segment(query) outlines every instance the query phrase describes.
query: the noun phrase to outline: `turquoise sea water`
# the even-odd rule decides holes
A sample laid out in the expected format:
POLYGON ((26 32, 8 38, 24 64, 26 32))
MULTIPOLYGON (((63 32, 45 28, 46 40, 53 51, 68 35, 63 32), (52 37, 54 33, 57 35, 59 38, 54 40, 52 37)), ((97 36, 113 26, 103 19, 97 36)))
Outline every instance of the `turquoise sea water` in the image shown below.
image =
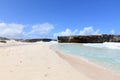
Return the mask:
POLYGON ((102 44, 59 44, 58 47, 60 50, 66 53, 67 53, 78 56, 94 63, 98 65, 102 66, 107 69, 111 70, 115 72, 119 72, 120 74, 120 44, 118 43, 104 43, 102 44))

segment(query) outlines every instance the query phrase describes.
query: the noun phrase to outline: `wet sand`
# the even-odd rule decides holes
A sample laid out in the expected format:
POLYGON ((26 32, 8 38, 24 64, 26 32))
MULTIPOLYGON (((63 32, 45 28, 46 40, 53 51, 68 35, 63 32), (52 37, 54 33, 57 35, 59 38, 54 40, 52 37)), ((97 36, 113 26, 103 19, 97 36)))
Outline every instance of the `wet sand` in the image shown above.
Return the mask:
POLYGON ((90 78, 94 80, 120 80, 120 74, 118 73, 113 72, 109 70, 95 64, 82 58, 72 55, 66 53, 62 53, 64 52, 57 50, 59 49, 56 49, 56 53, 62 58, 68 62, 70 65, 71 63, 71 67, 72 66, 77 70, 90 78))

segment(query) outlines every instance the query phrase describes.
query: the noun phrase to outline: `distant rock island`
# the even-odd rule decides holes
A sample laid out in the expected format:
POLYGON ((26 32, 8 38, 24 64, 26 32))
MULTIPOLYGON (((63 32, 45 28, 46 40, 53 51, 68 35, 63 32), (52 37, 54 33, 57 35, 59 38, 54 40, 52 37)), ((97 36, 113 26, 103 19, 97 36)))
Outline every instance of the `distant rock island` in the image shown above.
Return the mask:
POLYGON ((44 42, 57 41, 56 39, 44 38, 39 38, 27 39, 11 39, 3 37, 0 37, 0 42, 3 43, 7 43, 7 40, 13 40, 23 42, 30 42, 31 43, 36 42, 40 42, 40 41, 44 42))
POLYGON ((39 38, 37 39, 28 39, 20 40, 18 41, 27 42, 41 42, 39 41, 47 42, 54 41, 58 41, 54 39, 44 38, 39 38))
POLYGON ((104 34, 100 34, 102 35, 82 35, 68 36, 58 36, 58 42, 61 43, 97 43, 110 42, 120 42, 120 35, 104 34))

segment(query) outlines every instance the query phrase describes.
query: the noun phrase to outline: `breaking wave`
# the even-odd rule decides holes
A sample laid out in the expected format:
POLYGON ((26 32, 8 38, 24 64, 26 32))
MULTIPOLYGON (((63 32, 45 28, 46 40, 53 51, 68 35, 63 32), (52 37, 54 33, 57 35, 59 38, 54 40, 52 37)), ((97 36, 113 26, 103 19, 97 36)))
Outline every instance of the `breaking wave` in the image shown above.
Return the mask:
POLYGON ((119 49, 120 51, 120 43, 110 42, 105 42, 103 43, 91 43, 83 44, 84 46, 95 47, 101 48, 114 49, 119 49))

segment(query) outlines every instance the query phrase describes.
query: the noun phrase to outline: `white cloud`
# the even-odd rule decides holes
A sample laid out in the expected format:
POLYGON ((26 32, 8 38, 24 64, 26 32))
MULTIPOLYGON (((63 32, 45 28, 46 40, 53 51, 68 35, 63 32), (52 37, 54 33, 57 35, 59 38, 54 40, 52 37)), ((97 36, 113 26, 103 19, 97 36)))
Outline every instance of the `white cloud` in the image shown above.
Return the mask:
POLYGON ((32 29, 28 34, 29 36, 34 37, 38 37, 48 35, 51 31, 52 30, 54 29, 54 25, 53 25, 49 23, 44 23, 42 24, 33 25, 32 27, 32 29))
POLYGON ((54 30, 54 26, 51 24, 47 23, 43 23, 43 24, 34 25, 33 24, 31 33, 36 34, 34 33, 43 34, 48 34, 53 28, 54 30))
MULTIPOLYGON (((27 25, 12 23, 5 23, 1 22, 0 25, 0 37, 16 38, 36 38, 49 36, 51 31, 54 29, 54 25, 49 23, 37 24, 30 26, 28 28, 31 27, 31 29, 27 29, 27 26, 27 25)), ((96 34, 100 34, 101 32, 98 28, 97 30, 93 29, 93 27, 84 27, 83 30, 79 30, 79 29, 72 30, 68 28, 65 30, 61 31, 57 33, 54 33, 53 35, 54 37, 58 36, 62 36, 77 35, 83 35, 96 34)), ((115 31, 113 30, 111 30, 110 33, 115 34, 115 31)))
POLYGON ((12 24, 4 23, 0 23, 0 36, 5 37, 11 37, 12 38, 17 36, 24 33, 23 32, 24 25, 20 24, 10 23, 12 24))
POLYGON ((65 36, 72 35, 76 35, 78 31, 77 29, 73 31, 69 29, 64 30, 66 31, 62 31, 54 34, 54 37, 59 36, 65 36))
POLYGON ((35 38, 40 37, 50 34, 48 33, 52 32, 50 31, 54 29, 54 26, 51 24, 50 23, 36 24, 32 26, 29 26, 28 28, 31 27, 33 28, 27 32, 26 32, 25 28, 27 28, 27 27, 27 25, 12 23, 0 23, 0 37, 16 38, 32 38, 37 37, 35 38))
POLYGON ((100 34, 100 30, 99 29, 95 30, 94 31, 93 27, 85 27, 82 31, 81 29, 79 34, 82 35, 96 34, 100 34))
POLYGON ((110 31, 111 34, 115 34, 115 31, 113 30, 110 31))
POLYGON ((54 34, 54 37, 59 36, 63 36, 76 35, 83 35, 96 34, 100 34, 100 30, 99 29, 95 30, 94 31, 93 27, 84 27, 84 29, 79 31, 78 30, 78 29, 72 31, 71 29, 67 29, 64 31, 59 32, 54 34))

